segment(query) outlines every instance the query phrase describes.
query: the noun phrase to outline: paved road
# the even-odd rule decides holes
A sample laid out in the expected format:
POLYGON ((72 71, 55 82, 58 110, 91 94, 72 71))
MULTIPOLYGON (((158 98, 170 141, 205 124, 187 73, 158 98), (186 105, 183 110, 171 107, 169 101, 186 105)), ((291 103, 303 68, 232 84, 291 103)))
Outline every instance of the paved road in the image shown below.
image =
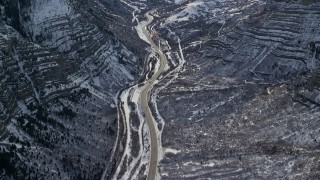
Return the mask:
POLYGON ((142 110, 145 114, 145 118, 150 131, 151 155, 150 163, 149 167, 148 180, 153 180, 157 177, 156 176, 158 161, 158 145, 159 145, 156 127, 156 124, 149 107, 148 105, 150 94, 151 91, 154 85, 156 80, 164 69, 166 62, 166 58, 162 51, 159 48, 153 41, 147 29, 147 26, 152 22, 153 18, 153 16, 149 15, 154 11, 150 11, 145 14, 148 19, 147 23, 142 27, 143 32, 144 34, 147 38, 149 43, 154 50, 159 56, 160 63, 160 67, 159 68, 151 78, 147 81, 141 94, 141 104, 142 110))

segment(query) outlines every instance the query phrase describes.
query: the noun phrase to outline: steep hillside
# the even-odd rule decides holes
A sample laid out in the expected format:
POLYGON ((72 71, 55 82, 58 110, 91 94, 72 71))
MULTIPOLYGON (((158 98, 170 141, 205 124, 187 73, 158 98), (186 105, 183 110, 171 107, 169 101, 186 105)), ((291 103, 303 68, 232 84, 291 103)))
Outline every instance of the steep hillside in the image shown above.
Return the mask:
POLYGON ((320 71, 320 3, 314 0, 107 0, 1 0, 0 5, 0 82, 0 179, 95 179, 117 177, 133 177, 145 179, 148 174, 168 179, 314 179, 320 176, 319 159, 320 71))
POLYGON ((78 1, 50 0, 42 1, 6 0, 0 2, 0 44, 1 48, 0 57, 0 74, 1 78, 0 93, 1 124, 0 129, 0 164, 1 174, 0 179, 12 177, 16 179, 76 179, 80 178, 89 179, 99 179, 103 171, 108 167, 117 132, 117 119, 114 99, 118 91, 133 82, 140 73, 143 59, 145 52, 144 48, 145 44, 138 39, 135 32, 132 28, 131 21, 127 16, 133 16, 120 4, 103 1, 78 1))
POLYGON ((319 118, 319 47, 320 27, 318 21, 320 17, 320 4, 310 1, 264 1, 260 0, 226 1, 201 1, 177 1, 166 7, 158 10, 155 14, 158 18, 156 22, 152 27, 155 34, 166 39, 169 43, 171 50, 167 54, 169 59, 184 58, 185 62, 181 71, 177 74, 173 74, 162 80, 155 91, 158 95, 155 108, 155 114, 160 113, 159 122, 163 121, 162 138, 163 158, 160 162, 159 172, 164 179, 187 179, 204 178, 225 179, 260 178, 264 179, 301 178, 312 179, 319 176, 319 118), (178 51, 181 43, 183 54, 178 51))

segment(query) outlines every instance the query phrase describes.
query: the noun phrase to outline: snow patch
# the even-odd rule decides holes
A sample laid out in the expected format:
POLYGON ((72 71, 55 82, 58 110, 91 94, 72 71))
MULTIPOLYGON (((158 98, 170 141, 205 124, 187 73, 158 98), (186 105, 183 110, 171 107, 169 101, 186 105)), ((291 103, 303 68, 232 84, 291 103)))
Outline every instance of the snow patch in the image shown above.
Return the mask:
POLYGON ((165 148, 165 151, 163 152, 168 153, 177 154, 181 152, 181 150, 177 150, 169 148, 165 148))
POLYGON ((26 104, 22 101, 18 101, 17 104, 18 106, 24 114, 31 114, 31 111, 27 108, 26 104))
POLYGON ((138 24, 139 25, 135 26, 135 28, 140 38, 141 39, 148 43, 149 45, 150 43, 148 39, 144 34, 142 29, 147 27, 145 27, 145 26, 147 22, 145 21, 141 22, 138 22, 138 24))

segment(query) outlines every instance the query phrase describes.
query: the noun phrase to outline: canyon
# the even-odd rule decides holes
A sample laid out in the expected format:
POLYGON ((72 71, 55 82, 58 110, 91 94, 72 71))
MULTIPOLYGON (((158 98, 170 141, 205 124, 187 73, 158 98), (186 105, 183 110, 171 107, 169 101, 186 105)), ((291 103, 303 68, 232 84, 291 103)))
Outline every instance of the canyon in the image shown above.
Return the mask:
POLYGON ((83 0, 79 1, 71 0, 2 0, 0 4, 0 127, 0 179, 284 179, 316 179, 319 175, 319 102, 320 23, 320 3, 312 0, 173 0, 154 1, 150 0, 83 0))

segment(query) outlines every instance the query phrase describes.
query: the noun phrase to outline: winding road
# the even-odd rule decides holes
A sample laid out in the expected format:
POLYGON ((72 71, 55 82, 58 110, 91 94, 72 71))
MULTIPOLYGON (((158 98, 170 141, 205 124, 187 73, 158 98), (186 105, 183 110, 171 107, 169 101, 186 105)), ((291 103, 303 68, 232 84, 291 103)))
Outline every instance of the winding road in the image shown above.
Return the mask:
POLYGON ((150 14, 154 11, 150 11, 146 13, 146 17, 148 18, 147 24, 146 22, 144 26, 142 26, 142 30, 143 34, 147 37, 148 42, 151 46, 154 51, 159 55, 160 66, 158 70, 154 70, 156 71, 150 79, 146 81, 146 82, 141 93, 141 103, 142 111, 144 112, 146 121, 149 128, 150 136, 151 151, 151 155, 149 167, 149 171, 147 179, 149 180, 153 180, 157 177, 156 176, 158 161, 158 149, 159 145, 157 132, 156 127, 157 129, 156 124, 151 112, 151 111, 148 105, 150 94, 151 91, 155 83, 155 82, 160 75, 164 68, 167 61, 165 56, 163 52, 161 50, 153 41, 149 33, 147 28, 149 24, 153 21, 153 16, 150 14))
MULTIPOLYGON (((136 178, 140 175, 147 175, 147 180, 152 180, 157 179, 157 170, 159 154, 159 148, 160 146, 157 125, 148 104, 152 90, 158 78, 163 71, 167 62, 166 57, 159 47, 154 43, 148 30, 148 25, 153 21, 153 17, 151 14, 156 10, 153 10, 146 13, 147 21, 144 22, 136 27, 140 38, 150 44, 152 54, 148 58, 145 68, 146 68, 145 78, 142 83, 138 83, 120 92, 118 98, 118 115, 119 119, 123 120, 123 133, 118 132, 116 145, 112 154, 111 162, 115 162, 116 166, 114 170, 114 174, 112 179, 132 179, 136 178), (136 117, 132 117, 132 113, 140 113, 140 120, 139 127, 136 127, 134 123, 136 117), (155 56, 157 54, 157 64, 152 68, 152 61, 155 56), (136 103, 137 110, 133 110, 131 107, 130 103, 136 103), (143 128, 146 122, 146 129, 143 128), (117 158, 122 154, 121 159, 117 158), (139 142, 139 148, 136 147, 139 142), (143 170, 142 165, 146 168, 143 170)), ((106 179, 108 170, 106 167, 101 179, 106 179)))

